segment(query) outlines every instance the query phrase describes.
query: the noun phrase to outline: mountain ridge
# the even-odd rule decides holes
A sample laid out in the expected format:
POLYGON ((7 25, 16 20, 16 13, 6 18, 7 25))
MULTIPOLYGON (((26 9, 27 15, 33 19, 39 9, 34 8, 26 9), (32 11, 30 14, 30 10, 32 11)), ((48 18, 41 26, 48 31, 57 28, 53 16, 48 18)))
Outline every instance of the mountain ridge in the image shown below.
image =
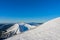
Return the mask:
POLYGON ((6 40, 12 40, 10 39, 17 40, 60 40, 60 35, 59 37, 60 33, 60 30, 59 32, 60 28, 60 17, 59 17, 55 19, 53 19, 43 24, 35 29, 34 29, 30 31, 24 32, 23 34, 12 37, 6 40), (17 37, 19 38, 16 38, 17 37), (14 39, 15 38, 17 39, 14 39))

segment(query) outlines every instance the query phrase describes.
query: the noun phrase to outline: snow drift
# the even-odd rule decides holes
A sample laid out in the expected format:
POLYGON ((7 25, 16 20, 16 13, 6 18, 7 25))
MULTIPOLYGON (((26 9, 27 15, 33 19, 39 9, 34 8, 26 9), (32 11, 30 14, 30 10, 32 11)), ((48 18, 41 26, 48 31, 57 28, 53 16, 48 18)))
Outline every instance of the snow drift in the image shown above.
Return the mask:
POLYGON ((51 20, 38 27, 37 28, 23 33, 10 38, 6 39, 7 40, 60 40, 60 17, 57 18, 52 20, 51 20))

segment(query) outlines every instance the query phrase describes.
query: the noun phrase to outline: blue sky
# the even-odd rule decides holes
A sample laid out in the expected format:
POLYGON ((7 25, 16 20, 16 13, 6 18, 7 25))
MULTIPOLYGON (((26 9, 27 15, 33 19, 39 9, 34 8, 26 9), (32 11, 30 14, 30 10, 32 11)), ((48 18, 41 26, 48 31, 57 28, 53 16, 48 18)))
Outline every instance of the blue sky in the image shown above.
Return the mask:
POLYGON ((49 20, 60 16, 60 1, 58 0, 0 0, 0 23, 5 23, 9 22, 7 23, 12 22, 45 22, 49 20))

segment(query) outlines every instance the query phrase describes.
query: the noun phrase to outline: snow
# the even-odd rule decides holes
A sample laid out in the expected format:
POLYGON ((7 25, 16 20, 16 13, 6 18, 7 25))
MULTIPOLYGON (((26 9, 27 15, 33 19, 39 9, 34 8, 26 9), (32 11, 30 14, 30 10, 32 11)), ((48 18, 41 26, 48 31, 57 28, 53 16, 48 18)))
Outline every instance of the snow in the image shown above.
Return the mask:
POLYGON ((18 25, 23 25, 29 29, 29 30, 35 28, 37 26, 32 26, 32 25, 25 23, 21 23, 18 25))
POLYGON ((21 34, 19 34, 13 37, 12 37, 5 40, 60 40, 60 17, 57 18, 52 20, 51 20, 41 25, 35 29, 28 31, 25 32, 21 34))
POLYGON ((25 24, 25 25, 29 30, 35 28, 37 26, 32 26, 28 24, 25 24))
POLYGON ((1 28, 6 30, 6 32, 2 33, 4 35, 1 35, 1 38, 8 38, 16 34, 20 34, 19 27, 19 25, 17 24, 7 24, 7 27, 6 24, 4 27, 6 27, 6 28, 1 28), (8 29, 8 27, 9 27, 9 28, 8 29))
POLYGON ((20 33, 19 29, 19 25, 18 24, 14 24, 14 25, 7 29, 7 32, 13 31, 18 34, 20 33))

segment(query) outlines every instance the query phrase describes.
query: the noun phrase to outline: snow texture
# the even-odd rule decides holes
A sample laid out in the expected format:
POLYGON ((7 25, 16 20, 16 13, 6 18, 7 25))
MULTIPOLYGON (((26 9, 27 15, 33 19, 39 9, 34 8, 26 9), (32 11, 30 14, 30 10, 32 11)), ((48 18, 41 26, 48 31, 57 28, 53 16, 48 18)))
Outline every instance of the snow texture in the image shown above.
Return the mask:
POLYGON ((25 32, 21 34, 19 34, 13 37, 6 39, 7 40, 60 40, 60 17, 57 18, 52 20, 51 20, 47 22, 42 25, 41 25, 35 29, 28 31, 25 32))

